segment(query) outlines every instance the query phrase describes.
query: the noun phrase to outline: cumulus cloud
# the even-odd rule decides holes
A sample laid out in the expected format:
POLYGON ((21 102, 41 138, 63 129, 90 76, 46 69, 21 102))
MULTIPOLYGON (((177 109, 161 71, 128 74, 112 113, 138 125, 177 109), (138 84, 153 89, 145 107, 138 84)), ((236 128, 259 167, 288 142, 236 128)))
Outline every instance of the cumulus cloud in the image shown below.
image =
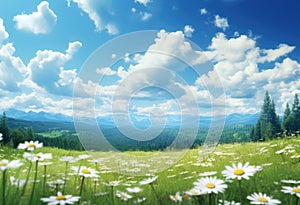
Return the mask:
POLYGON ((37 7, 37 11, 30 14, 21 14, 14 16, 13 20, 16 22, 16 27, 17 29, 26 31, 31 32, 35 34, 45 34, 50 32, 56 24, 57 18, 56 14, 49 8, 49 3, 46 1, 42 1, 37 7))
POLYGON ((203 15, 207 14, 209 12, 205 9, 207 8, 204 8, 200 9, 200 14, 203 15))
POLYGON ((192 33, 196 30, 191 26, 189 25, 185 25, 184 29, 184 33, 186 37, 192 37, 192 33))
POLYGON ((285 56, 289 53, 293 51, 295 48, 295 46, 289 46, 285 44, 280 44, 277 49, 263 49, 262 52, 263 56, 261 58, 260 56, 259 62, 263 63, 266 62, 271 62, 276 60, 280 57, 285 56))
POLYGON ((3 23, 3 19, 1 17, 0 20, 0 46, 2 42, 2 41, 8 38, 9 36, 9 34, 7 33, 3 23))
POLYGON ((77 4, 80 9, 87 14, 88 14, 89 18, 94 22, 95 27, 98 32, 105 30, 110 34, 117 34, 118 32, 117 26, 113 24, 105 21, 104 20, 100 15, 98 10, 95 8, 99 8, 101 12, 107 13, 108 12, 107 3, 106 5, 104 1, 102 2, 100 2, 100 6, 98 6, 98 2, 90 0, 72 0, 73 2, 77 4))
POLYGON ((103 67, 105 68, 97 68, 96 71, 97 73, 102 75, 106 75, 110 76, 111 75, 115 75, 117 72, 108 67, 103 67))
POLYGON ((143 21, 147 21, 151 19, 152 15, 151 13, 145 12, 140 12, 141 20, 143 21))
POLYGON ((229 24, 227 18, 223 18, 218 15, 217 16, 216 14, 214 23, 216 27, 221 28, 224 32, 229 26, 229 24))
POLYGON ((135 3, 139 3, 144 5, 146 7, 149 2, 150 4, 151 0, 134 0, 135 3))
POLYGON ((30 79, 39 86, 44 88, 49 92, 64 95, 71 95, 72 84, 74 80, 76 75, 75 70, 65 70, 63 67, 65 63, 69 61, 82 45, 80 42, 76 41, 77 42, 71 42, 68 47, 65 53, 49 50, 41 50, 37 51, 36 56, 30 60, 27 66, 30 73, 30 79))
POLYGON ((15 49, 12 43, 8 43, 0 47, 0 88, 12 92, 16 92, 20 90, 20 85, 24 79, 26 77, 27 73, 26 67, 23 62, 19 57, 14 56, 15 50, 15 49))

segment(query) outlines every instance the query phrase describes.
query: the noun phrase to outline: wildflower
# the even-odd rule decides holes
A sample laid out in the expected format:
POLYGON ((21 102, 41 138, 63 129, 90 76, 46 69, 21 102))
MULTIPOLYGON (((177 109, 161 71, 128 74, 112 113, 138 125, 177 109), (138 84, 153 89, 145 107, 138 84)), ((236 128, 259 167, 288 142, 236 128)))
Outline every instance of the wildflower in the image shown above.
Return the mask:
POLYGON ((202 178, 193 184, 196 186, 196 187, 204 192, 209 194, 214 193, 224 192, 224 190, 228 187, 226 186, 228 185, 224 184, 224 181, 216 178, 217 177, 204 177, 206 178, 202 178))
POLYGON ((283 189, 281 190, 283 193, 292 194, 290 195, 295 195, 300 198, 300 186, 293 187, 283 186, 283 189))
POLYGON ((218 173, 216 171, 212 171, 210 172, 204 172, 199 174, 199 176, 204 177, 208 176, 212 176, 218 173))
POLYGON ((41 152, 37 154, 25 152, 23 155, 23 157, 29 160, 34 162, 35 161, 41 161, 49 159, 52 159, 52 154, 50 153, 41 153, 41 152))
POLYGON ((107 183, 105 182, 102 183, 105 184, 107 186, 109 186, 114 187, 119 185, 121 181, 111 181, 107 183))
POLYGON ((65 162, 76 162, 77 161, 75 157, 71 156, 62 156, 60 159, 60 161, 65 162))
POLYGON ((75 159, 80 160, 86 159, 90 157, 90 155, 84 154, 82 155, 80 155, 75 159))
POLYGON ((250 203, 253 204, 272 205, 281 204, 281 202, 279 200, 275 199, 273 199, 265 194, 261 193, 253 193, 252 195, 248 196, 247 195, 247 199, 251 201, 250 203))
POLYGON ((153 183, 158 177, 159 176, 153 176, 155 177, 145 179, 139 182, 140 185, 144 185, 153 183))
POLYGON ((240 161, 237 165, 233 163, 232 166, 233 167, 227 166, 226 165, 226 170, 222 171, 222 174, 228 179, 236 179, 240 180, 243 178, 249 180, 249 177, 254 175, 255 173, 258 169, 253 166, 249 166, 249 164, 248 162, 243 165, 240 161))
POLYGON ((170 199, 175 202, 181 202, 182 201, 182 197, 178 191, 175 195, 170 195, 170 199))
POLYGON ((17 187, 23 187, 25 184, 26 180, 20 179, 16 179, 12 176, 10 176, 10 184, 17 187))
POLYGON ((124 192, 118 191, 116 192, 116 196, 125 201, 126 201, 132 198, 132 196, 124 192))
POLYGON ((25 141, 24 143, 20 143, 18 146, 18 149, 27 149, 28 151, 32 151, 38 148, 42 148, 43 147, 43 143, 39 143, 39 141, 34 141, 36 142, 30 141, 31 142, 25 141))
POLYGON ((144 197, 142 198, 138 198, 133 202, 136 203, 141 203, 145 201, 147 199, 144 197))
POLYGON ((300 184, 300 180, 296 181, 298 180, 281 180, 282 183, 293 184, 300 184))
POLYGON ((197 196, 205 194, 207 194, 201 190, 197 187, 194 187, 194 188, 190 190, 185 192, 185 194, 189 195, 190 196, 197 196))
POLYGON ((96 171, 96 170, 92 168, 88 168, 84 166, 80 167, 72 167, 71 169, 75 171, 77 173, 78 173, 79 176, 90 177, 98 177, 98 171, 96 171))
POLYGON ((228 201, 224 200, 226 201, 219 200, 219 204, 217 205, 239 205, 241 204, 234 201, 228 201))
POLYGON ((127 190, 127 191, 131 193, 138 193, 142 191, 142 189, 138 187, 131 188, 129 187, 125 189, 127 190))
POLYGON ((18 160, 13 160, 9 162, 8 160, 4 159, 5 160, 1 160, 0 163, 0 169, 1 171, 5 171, 7 169, 16 168, 20 167, 23 163, 18 160))
POLYGON ((58 204, 61 205, 68 204, 72 204, 78 201, 79 201, 80 197, 78 196, 66 195, 62 195, 62 193, 61 192, 57 192, 57 196, 51 196, 48 198, 41 198, 42 201, 48 203, 48 205, 54 205, 58 204))

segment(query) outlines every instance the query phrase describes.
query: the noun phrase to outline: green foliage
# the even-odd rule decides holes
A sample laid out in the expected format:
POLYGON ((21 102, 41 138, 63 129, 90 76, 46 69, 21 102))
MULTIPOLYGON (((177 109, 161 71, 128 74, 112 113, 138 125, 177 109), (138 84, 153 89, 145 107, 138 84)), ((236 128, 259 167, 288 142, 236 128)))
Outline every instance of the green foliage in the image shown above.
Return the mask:
POLYGON ((8 128, 7 118, 5 112, 4 112, 1 119, 0 128, 0 133, 2 133, 3 140, 3 144, 7 144, 10 143, 11 139, 10 138, 9 126, 8 128))
POLYGON ((13 147, 16 148, 18 147, 19 143, 22 143, 26 140, 24 131, 20 129, 16 129, 14 130, 13 130, 10 137, 11 137, 13 143, 13 147))

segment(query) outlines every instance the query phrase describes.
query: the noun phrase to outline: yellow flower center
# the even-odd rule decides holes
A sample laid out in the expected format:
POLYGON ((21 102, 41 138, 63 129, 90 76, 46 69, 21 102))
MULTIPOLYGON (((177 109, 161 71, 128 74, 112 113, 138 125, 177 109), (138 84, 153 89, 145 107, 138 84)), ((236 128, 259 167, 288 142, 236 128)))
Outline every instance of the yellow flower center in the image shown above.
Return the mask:
MULTIPOLYGON (((183 196, 185 199, 189 199, 191 197, 189 195, 185 193, 183 196)), ((197 195, 196 194, 198 193, 193 192, 193 194, 197 195)))
POLYGON ((66 197, 62 195, 59 196, 58 197, 57 195, 56 200, 60 201, 61 200, 66 200, 66 197))
POLYGON ((116 184, 116 182, 115 181, 111 181, 108 183, 112 186, 116 184))
POLYGON ((215 185, 212 183, 208 183, 207 182, 206 187, 211 189, 215 188, 215 185))
POLYGON ((82 173, 87 174, 91 174, 91 171, 88 169, 82 169, 82 173))
POLYGON ((0 167, 4 167, 7 166, 7 163, 3 162, 0 162, 0 167))
POLYGON ((298 188, 293 188, 293 190, 292 191, 296 193, 300 193, 300 188, 296 187, 298 188))
POLYGON ((260 197, 259 196, 258 201, 261 202, 267 203, 269 201, 264 197, 260 197))
POLYGON ((245 174, 244 170, 242 169, 235 169, 234 171, 234 175, 239 175, 240 176, 245 174))
POLYGON ((33 143, 29 143, 28 146, 30 148, 34 148, 36 145, 33 143))
POLYGON ((42 157, 38 154, 36 154, 35 157, 39 159, 42 157))

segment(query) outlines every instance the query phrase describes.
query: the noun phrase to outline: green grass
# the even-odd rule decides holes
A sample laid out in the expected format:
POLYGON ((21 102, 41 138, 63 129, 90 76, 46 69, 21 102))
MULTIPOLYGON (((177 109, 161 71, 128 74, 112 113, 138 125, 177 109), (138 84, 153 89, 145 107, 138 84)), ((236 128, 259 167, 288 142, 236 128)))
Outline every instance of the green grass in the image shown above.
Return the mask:
POLYGON ((69 136, 70 134, 76 136, 75 134, 71 134, 71 131, 67 130, 61 130, 53 129, 46 132, 41 132, 36 134, 43 136, 41 137, 47 137, 52 138, 61 137, 65 135, 69 136))
MULTIPOLYGON (((193 183, 201 178, 198 174, 208 171, 217 171, 217 177, 221 179, 225 179, 221 172, 225 170, 225 166, 234 163, 241 162, 243 163, 248 162, 252 165, 263 166, 263 170, 257 173, 248 180, 242 180, 241 184, 242 188, 241 192, 242 196, 235 180, 231 183, 227 182, 228 188, 222 193, 212 195, 212 204, 217 204, 216 201, 220 199, 239 202, 242 197, 242 204, 250 204, 246 197, 255 192, 262 192, 276 199, 280 200, 283 204, 296 205, 296 197, 281 192, 282 186, 291 186, 280 181, 283 180, 300 180, 300 158, 292 159, 291 156, 300 153, 300 138, 292 138, 290 139, 280 139, 267 142, 236 144, 225 144, 209 150, 210 153, 200 154, 203 150, 200 146, 198 149, 188 150, 182 158, 173 165, 169 167, 168 163, 171 160, 175 161, 176 155, 181 153, 174 151, 164 155, 159 152, 137 152, 115 153, 108 152, 104 153, 88 153, 49 148, 43 148, 33 151, 35 152, 52 153, 53 157, 52 161, 52 165, 47 166, 47 181, 54 181, 58 179, 62 179, 65 175, 65 163, 58 160, 63 156, 72 156, 76 157, 82 154, 89 154, 93 156, 80 162, 70 163, 67 170, 69 180, 66 182, 65 193, 75 196, 79 196, 81 179, 70 168, 70 166, 79 166, 83 165, 91 168, 95 168, 99 173, 99 178, 96 182, 89 178, 84 181, 80 204, 87 202, 87 204, 133 204, 133 199, 144 197, 147 199, 141 204, 176 204, 176 202, 171 201, 169 196, 179 192, 182 194, 194 187, 193 183), (120 180, 120 185, 114 188, 114 191, 118 190, 126 192, 126 187, 140 187, 144 190, 137 194, 133 198, 126 202, 116 197, 114 201, 112 199, 111 188, 103 184, 103 182, 115 181, 120 180), (139 186, 139 181, 149 177, 151 175, 157 175, 158 179, 152 184, 160 199, 156 198, 150 185, 139 186), (275 152, 284 148, 290 145, 295 152, 284 154, 275 154, 275 152), (87 161, 93 157, 106 159, 102 162, 97 164, 87 161), (201 163, 211 164, 211 166, 205 167, 201 163), (157 173, 155 171, 160 169, 164 170, 157 173), (138 172, 132 172, 137 170, 142 169, 138 172), (136 162, 133 160, 141 160, 136 162), (147 163, 150 167, 146 167, 147 163)), ((19 168, 7 170, 7 178, 13 176, 19 179, 25 179, 27 175, 30 164, 28 160, 23 159, 24 150, 17 150, 5 147, 0 147, 0 159, 20 159, 24 164, 19 168)), ((7 181, 6 188, 6 205, 15 204, 29 204, 33 183, 28 183, 24 195, 21 196, 22 188, 18 189, 7 181)), ((43 191, 43 166, 39 166, 37 175, 39 180, 36 184, 32 204, 43 204, 40 199, 43 197, 55 196, 57 190, 62 191, 62 187, 52 188, 47 185, 43 191)), ((199 200, 203 200, 205 205, 208 196, 204 195, 189 200, 185 199, 180 204, 199 204, 199 200)), ((33 163, 29 181, 33 180, 35 167, 33 163)), ((4 183, 1 176, 0 184, 4 183)))

